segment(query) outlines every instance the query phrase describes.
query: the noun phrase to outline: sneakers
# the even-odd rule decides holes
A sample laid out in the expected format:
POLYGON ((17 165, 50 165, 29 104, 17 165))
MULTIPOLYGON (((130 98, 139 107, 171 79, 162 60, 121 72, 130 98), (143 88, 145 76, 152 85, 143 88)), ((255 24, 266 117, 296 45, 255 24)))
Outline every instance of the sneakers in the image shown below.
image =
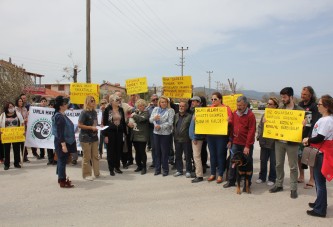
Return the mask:
POLYGON ((268 181, 267 184, 269 186, 273 186, 275 183, 271 181, 268 181))
POLYGON ((92 176, 88 176, 84 178, 86 181, 93 181, 93 177, 92 176))
POLYGON ((194 183, 202 182, 203 181, 203 177, 198 177, 194 178, 191 182, 194 183))
POLYGON ((283 191, 283 187, 274 186, 274 187, 269 190, 270 193, 274 193, 278 192, 283 191))
POLYGON ((173 176, 176 177, 183 175, 183 173, 177 171, 173 176))
POLYGON ((259 179, 258 180, 257 178, 256 183, 259 184, 263 183, 263 180, 259 179))
POLYGON ((191 173, 190 172, 186 172, 185 176, 187 177, 185 178, 191 178, 191 173))

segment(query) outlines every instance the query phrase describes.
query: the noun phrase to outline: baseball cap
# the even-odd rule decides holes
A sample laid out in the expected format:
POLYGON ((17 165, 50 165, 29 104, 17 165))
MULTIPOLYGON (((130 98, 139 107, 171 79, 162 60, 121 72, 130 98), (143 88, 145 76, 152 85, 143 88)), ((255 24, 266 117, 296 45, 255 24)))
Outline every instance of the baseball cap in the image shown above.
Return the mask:
POLYGON ((189 100, 193 101, 197 101, 201 103, 201 98, 198 96, 194 96, 189 100))

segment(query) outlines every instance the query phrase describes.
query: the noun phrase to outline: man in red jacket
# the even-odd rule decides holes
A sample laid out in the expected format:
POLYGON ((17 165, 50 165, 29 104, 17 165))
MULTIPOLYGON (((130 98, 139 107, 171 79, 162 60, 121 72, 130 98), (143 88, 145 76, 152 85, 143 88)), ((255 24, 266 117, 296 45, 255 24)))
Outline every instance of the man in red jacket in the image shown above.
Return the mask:
MULTIPOLYGON (((253 145, 255 141, 256 121, 255 116, 248 106, 249 103, 247 98, 245 96, 241 96, 237 98, 237 110, 233 113, 231 122, 232 128, 230 137, 230 141, 227 145, 232 148, 231 151, 231 158, 236 151, 241 151, 248 156, 248 163, 252 168, 253 172, 253 145)), ((236 170, 232 168, 231 162, 230 164, 228 182, 222 186, 227 189, 228 187, 235 186, 236 176, 236 170)), ((251 174, 249 184, 251 185, 252 174, 251 174)), ((243 190, 244 192, 245 186, 243 190)))

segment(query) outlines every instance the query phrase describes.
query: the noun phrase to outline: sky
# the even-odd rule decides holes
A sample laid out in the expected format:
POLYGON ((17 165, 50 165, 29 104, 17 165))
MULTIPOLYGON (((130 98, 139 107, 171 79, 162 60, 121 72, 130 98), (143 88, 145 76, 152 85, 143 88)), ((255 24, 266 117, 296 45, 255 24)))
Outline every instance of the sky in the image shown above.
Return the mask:
MULTIPOLYGON (((332 95, 333 49, 333 0, 206 0, 91 0, 91 77, 93 83, 101 83, 105 80, 125 86, 125 80, 147 76, 148 86, 162 86, 162 76, 181 76, 180 60, 181 52, 177 48, 188 48, 184 53, 184 75, 191 75, 194 87, 209 87, 208 71, 212 71, 211 76, 211 88, 215 88, 218 83, 228 84, 227 78, 234 79, 239 88, 267 92, 279 92, 283 87, 290 86, 294 88, 296 94, 300 94, 302 86, 312 85, 318 96, 328 93, 332 95)), ((86 82, 86 0, 0 0, 0 59, 7 60, 11 57, 13 63, 24 67, 27 71, 45 75, 41 83, 69 83, 64 77, 63 67, 79 66, 78 82, 86 82)))

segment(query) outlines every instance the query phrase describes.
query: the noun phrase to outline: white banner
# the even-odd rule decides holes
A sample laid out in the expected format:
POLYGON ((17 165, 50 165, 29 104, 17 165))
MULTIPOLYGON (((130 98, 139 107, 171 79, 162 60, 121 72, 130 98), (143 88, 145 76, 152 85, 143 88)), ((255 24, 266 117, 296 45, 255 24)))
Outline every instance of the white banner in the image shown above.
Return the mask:
MULTIPOLYGON (((54 149, 54 137, 52 134, 52 117, 54 113, 54 108, 38 107, 31 106, 29 112, 28 122, 27 126, 25 146, 28 147, 43 148, 54 149)), ((79 141, 78 137, 79 133, 78 122, 79 117, 82 110, 67 110, 65 113, 74 124, 75 134, 77 145, 78 150, 82 150, 79 141)))

